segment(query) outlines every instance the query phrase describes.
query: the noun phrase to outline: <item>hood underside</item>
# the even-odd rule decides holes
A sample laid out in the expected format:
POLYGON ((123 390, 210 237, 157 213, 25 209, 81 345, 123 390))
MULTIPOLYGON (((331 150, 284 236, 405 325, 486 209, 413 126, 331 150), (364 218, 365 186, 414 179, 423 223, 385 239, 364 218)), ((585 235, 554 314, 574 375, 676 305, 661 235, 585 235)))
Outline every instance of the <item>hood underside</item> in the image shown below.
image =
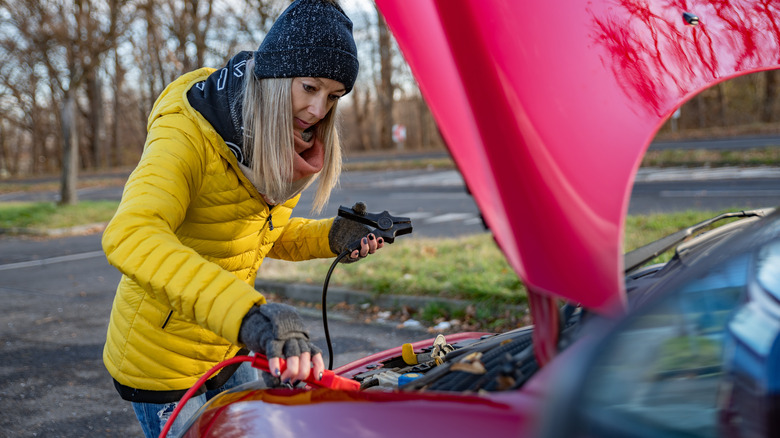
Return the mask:
POLYGON ((376 0, 379 7, 406 58, 435 117, 446 142, 487 223, 511 265, 531 290, 580 303, 603 313, 617 313, 625 307, 622 249, 623 229, 634 175, 655 132, 680 104, 703 89, 735 75, 778 67, 780 30, 776 19, 780 3, 750 1, 688 2, 689 10, 680 9, 665 1, 523 2, 512 0, 376 0), (692 15, 699 17, 698 25, 690 25, 692 15))

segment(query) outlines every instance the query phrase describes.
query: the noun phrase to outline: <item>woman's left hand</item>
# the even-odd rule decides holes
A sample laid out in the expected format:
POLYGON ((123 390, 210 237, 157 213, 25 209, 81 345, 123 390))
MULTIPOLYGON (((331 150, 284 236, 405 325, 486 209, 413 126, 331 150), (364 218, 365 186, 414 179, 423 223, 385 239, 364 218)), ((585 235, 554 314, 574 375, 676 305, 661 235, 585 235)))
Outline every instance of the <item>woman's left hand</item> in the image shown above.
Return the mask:
POLYGON ((252 307, 243 319, 239 331, 239 341, 251 350, 267 356, 270 374, 281 379, 283 383, 300 381, 306 379, 312 371, 315 379, 320 380, 324 367, 324 362, 319 348, 311 342, 302 319, 296 309, 291 306, 280 303, 268 303, 252 307), (280 373, 280 358, 286 359, 286 369, 280 373))
POLYGON ((360 249, 357 249, 351 252, 349 256, 353 261, 365 257, 369 254, 374 254, 376 250, 380 249, 384 246, 384 242, 381 237, 377 238, 373 233, 369 233, 367 236, 362 238, 360 244, 360 249))
POLYGON ((351 263, 374 253, 383 247, 385 243, 383 237, 376 237, 371 228, 364 224, 342 217, 337 216, 334 220, 328 236, 330 248, 333 253, 339 255, 345 251, 349 251, 348 255, 341 259, 342 263, 351 263), (353 249, 357 241, 359 244, 357 249, 353 249))

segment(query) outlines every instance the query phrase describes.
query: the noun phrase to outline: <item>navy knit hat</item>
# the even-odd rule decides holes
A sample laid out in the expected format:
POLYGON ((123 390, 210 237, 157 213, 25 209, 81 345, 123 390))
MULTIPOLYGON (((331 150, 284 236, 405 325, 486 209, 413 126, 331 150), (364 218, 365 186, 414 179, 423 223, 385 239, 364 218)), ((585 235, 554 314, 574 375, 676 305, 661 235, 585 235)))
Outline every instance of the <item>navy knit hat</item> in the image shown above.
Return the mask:
POLYGON ((257 78, 323 77, 341 82, 345 87, 347 94, 353 88, 358 72, 357 48, 352 35, 352 22, 334 0, 296 0, 278 18, 254 55, 255 64, 254 73, 257 78))

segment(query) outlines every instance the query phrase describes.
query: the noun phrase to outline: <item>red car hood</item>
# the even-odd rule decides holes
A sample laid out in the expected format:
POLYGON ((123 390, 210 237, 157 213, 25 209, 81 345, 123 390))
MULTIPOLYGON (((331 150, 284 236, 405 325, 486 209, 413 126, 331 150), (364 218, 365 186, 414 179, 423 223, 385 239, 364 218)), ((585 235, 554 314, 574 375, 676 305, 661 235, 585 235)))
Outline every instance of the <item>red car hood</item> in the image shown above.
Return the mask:
POLYGON ((398 42, 437 121, 450 150, 497 241, 514 269, 532 290, 570 300, 604 313, 618 312, 624 305, 622 232, 634 176, 653 134, 681 103, 704 88, 741 72, 778 67, 778 2, 726 1, 655 2, 620 0, 609 2, 533 2, 510 0, 376 0, 398 42), (695 27, 683 18, 684 11, 697 15, 701 22, 695 27))

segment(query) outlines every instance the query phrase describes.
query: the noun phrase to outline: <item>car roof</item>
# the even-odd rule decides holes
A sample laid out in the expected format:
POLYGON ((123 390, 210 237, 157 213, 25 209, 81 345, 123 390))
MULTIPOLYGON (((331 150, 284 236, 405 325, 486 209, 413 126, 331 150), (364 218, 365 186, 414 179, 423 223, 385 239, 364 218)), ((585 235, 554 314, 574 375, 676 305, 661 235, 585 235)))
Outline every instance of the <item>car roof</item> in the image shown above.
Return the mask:
POLYGON ((451 153, 496 240, 511 265, 532 291, 567 299, 603 313, 621 312, 625 305, 622 237, 632 184, 643 155, 657 130, 683 102, 707 87, 734 76, 778 67, 778 34, 770 29, 776 21, 776 4, 760 10, 749 0, 695 4, 696 10, 686 12, 663 1, 523 2, 508 0, 414 0, 376 0, 420 86, 451 153))

